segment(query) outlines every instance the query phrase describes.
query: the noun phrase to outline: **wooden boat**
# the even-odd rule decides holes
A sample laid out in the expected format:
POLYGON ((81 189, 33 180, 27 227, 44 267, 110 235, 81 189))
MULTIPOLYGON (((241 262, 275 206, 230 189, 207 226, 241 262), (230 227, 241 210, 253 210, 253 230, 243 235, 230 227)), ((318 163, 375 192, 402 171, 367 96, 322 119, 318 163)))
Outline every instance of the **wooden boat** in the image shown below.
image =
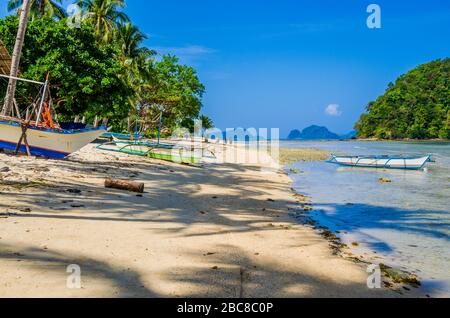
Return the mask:
MULTIPOLYGON (((44 83, 21 78, 13 78, 18 81, 29 82, 42 86, 42 90, 36 99, 40 103, 32 103, 28 108, 25 117, 21 117, 20 110, 16 107, 15 117, 4 115, 0 115, 0 148, 7 150, 11 150, 17 152, 24 152, 29 155, 42 156, 50 158, 59 159, 63 158, 79 150, 108 131, 105 127, 85 128, 87 125, 74 124, 73 129, 63 129, 61 125, 53 118, 52 111, 48 77, 44 83)), ((0 77, 7 78, 13 77, 0 74, 0 77)))
POLYGON ((181 147, 173 144, 167 144, 145 141, 127 141, 115 140, 115 141, 106 143, 98 146, 97 149, 124 153, 133 155, 144 156, 156 159, 181 163, 197 164, 201 161, 200 157, 196 156, 194 151, 185 147, 181 147))
POLYGON ((432 162, 432 156, 414 157, 384 156, 339 156, 333 155, 329 161, 329 162, 343 166, 356 167, 376 168, 389 169, 402 169, 419 170, 424 168, 428 162, 432 162))
MULTIPOLYGON (((26 134, 30 152, 33 155, 57 159, 61 159, 79 150, 102 135, 107 130, 103 127, 89 129, 69 130, 45 128, 41 126, 28 125, 26 134)), ((22 128, 20 123, 12 121, 0 120, 0 148, 8 150, 15 151, 22 134, 22 128)), ((26 146, 22 144, 19 148, 19 152, 26 152, 26 146)))
POLYGON ((0 116, 0 148, 11 150, 25 152, 29 155, 36 155, 59 159, 77 151, 107 131, 104 127, 89 129, 63 129, 52 117, 52 100, 50 94, 48 76, 44 83, 28 79, 19 78, 18 73, 20 58, 25 36, 27 23, 32 1, 24 0, 20 12, 19 25, 13 54, 11 58, 2 43, 0 50, 0 77, 8 79, 8 85, 4 104, 0 116), (15 98, 17 80, 41 86, 38 97, 28 107, 23 117, 15 98))

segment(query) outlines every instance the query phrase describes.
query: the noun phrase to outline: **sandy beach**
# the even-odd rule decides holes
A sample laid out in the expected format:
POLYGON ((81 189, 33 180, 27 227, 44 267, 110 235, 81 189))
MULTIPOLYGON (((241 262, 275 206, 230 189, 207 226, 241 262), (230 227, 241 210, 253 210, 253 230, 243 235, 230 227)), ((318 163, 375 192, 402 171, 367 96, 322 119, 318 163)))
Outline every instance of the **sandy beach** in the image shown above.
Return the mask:
POLYGON ((292 180, 281 170, 266 170, 262 165, 226 163, 189 166, 99 150, 92 144, 65 160, 51 160, 0 155, 0 297, 401 297, 405 294, 386 289, 370 290, 367 286, 367 266, 340 257, 318 231, 297 221, 292 215, 301 215, 303 209, 291 189, 292 180), (109 177, 145 182, 144 195, 104 188, 104 180, 109 177), (67 267, 72 264, 80 265, 82 289, 67 289, 67 267))

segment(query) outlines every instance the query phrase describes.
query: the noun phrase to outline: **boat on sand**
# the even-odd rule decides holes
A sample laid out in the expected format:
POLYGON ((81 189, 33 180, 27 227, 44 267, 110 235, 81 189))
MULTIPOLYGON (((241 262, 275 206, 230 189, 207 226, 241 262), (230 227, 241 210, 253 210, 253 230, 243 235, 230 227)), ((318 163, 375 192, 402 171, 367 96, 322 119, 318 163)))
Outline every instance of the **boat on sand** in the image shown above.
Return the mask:
POLYGON ((146 141, 129 141, 115 140, 115 141, 102 144, 97 147, 98 149, 102 150, 125 153, 132 155, 144 156, 156 159, 181 163, 192 164, 198 164, 201 160, 201 156, 197 156, 195 149, 167 143, 168 144, 146 141))
MULTIPOLYGON (((106 131, 105 127, 64 130, 55 128, 49 128, 41 126, 27 125, 27 129, 26 134, 30 153, 35 156, 42 156, 57 159, 61 159, 79 150, 94 140, 106 131)), ((0 148, 12 151, 16 150, 18 143, 23 131, 20 123, 12 120, 0 120, 0 148)), ((21 144, 18 151, 26 153, 26 145, 21 144)))

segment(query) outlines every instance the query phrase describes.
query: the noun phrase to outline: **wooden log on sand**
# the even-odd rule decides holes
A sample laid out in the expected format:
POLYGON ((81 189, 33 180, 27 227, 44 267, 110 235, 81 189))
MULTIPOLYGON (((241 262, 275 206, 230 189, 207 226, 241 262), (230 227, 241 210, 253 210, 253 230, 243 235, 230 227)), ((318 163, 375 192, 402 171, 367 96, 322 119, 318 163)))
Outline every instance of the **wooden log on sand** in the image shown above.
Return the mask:
POLYGON ((105 187, 108 188, 123 190, 140 193, 144 193, 144 183, 140 183, 132 182, 125 180, 120 180, 108 178, 105 181, 105 187))

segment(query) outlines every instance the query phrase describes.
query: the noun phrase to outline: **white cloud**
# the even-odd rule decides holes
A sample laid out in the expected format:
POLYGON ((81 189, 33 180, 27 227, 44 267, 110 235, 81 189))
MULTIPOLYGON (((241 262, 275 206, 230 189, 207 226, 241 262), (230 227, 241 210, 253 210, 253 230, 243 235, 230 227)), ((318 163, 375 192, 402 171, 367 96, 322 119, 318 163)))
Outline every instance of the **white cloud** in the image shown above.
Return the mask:
POLYGON ((214 53, 216 51, 215 50, 203 46, 193 45, 187 45, 189 46, 181 47, 156 47, 155 50, 163 54, 173 54, 179 56, 197 56, 214 53))
POLYGON ((336 104, 329 104, 325 110, 325 113, 329 116, 338 117, 342 115, 342 112, 340 108, 340 105, 336 104))

